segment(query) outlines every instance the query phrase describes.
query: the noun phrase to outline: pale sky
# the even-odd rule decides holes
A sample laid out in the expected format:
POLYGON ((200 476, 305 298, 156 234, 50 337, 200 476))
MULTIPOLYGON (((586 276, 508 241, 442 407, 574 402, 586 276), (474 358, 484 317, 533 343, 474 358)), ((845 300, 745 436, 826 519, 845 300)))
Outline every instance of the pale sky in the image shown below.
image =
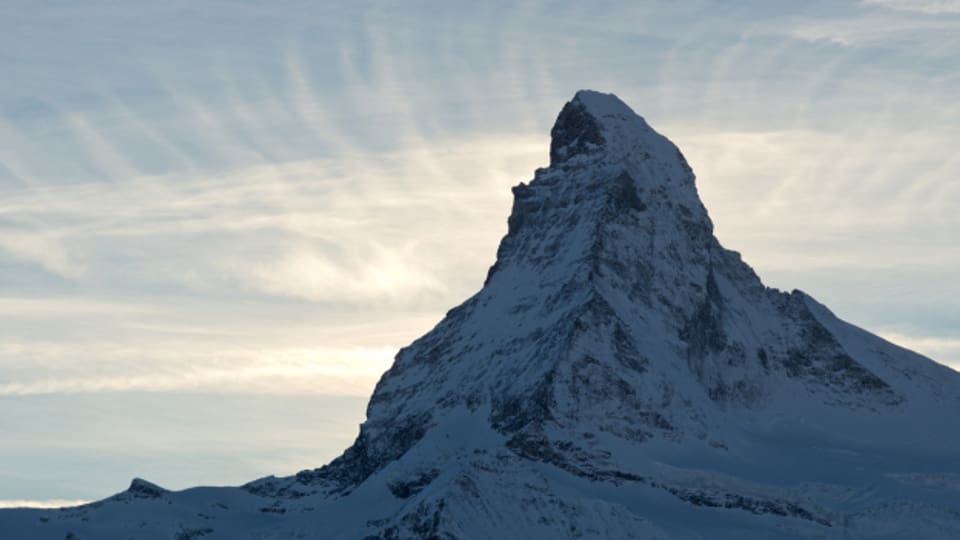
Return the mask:
POLYGON ((804 289, 844 318, 944 363, 960 366, 960 250, 956 249, 960 222, 960 0, 633 2, 342 2, 5 2, 0 9, 0 335, 0 507, 16 501, 91 500, 122 490, 134 475, 177 489, 199 484, 238 484, 266 474, 287 474, 326 463, 352 441, 372 387, 398 348, 412 341, 479 288, 506 228, 511 188, 548 162, 549 130, 562 105, 581 87, 616 93, 682 149, 697 174, 699 189, 724 246, 741 252, 769 286, 804 289))

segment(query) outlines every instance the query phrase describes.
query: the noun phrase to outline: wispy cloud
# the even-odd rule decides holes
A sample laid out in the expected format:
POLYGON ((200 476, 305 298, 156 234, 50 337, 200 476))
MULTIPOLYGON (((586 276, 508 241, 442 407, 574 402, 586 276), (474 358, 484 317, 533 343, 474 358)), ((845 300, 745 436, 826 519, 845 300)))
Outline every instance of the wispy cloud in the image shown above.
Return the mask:
POLYGON ((925 267, 948 268, 960 263, 953 253, 944 252, 941 244, 933 240, 960 226, 950 198, 933 195, 944 189, 953 190, 949 181, 950 169, 941 165, 953 159, 945 133, 917 130, 904 133, 902 128, 893 125, 840 132, 799 130, 764 132, 714 132, 696 129, 676 136, 701 178, 699 186, 721 234, 733 244, 755 251, 754 256, 763 257, 762 251, 783 242, 819 241, 825 250, 837 250, 826 259, 823 252, 797 253, 781 264, 795 265, 810 257, 820 257, 821 264, 856 267, 901 265, 901 261, 888 255, 891 246, 909 249, 913 261, 923 261, 925 267), (918 243, 916 236, 922 230, 927 241, 918 243), (889 248, 877 249, 879 243, 889 248))
MULTIPOLYGON (((948 54, 956 47, 959 39, 954 30, 957 23, 937 18, 911 19, 901 19, 902 13, 892 12, 895 14, 836 21, 813 21, 801 23, 792 31, 792 36, 803 41, 823 42, 863 49, 874 47, 886 49, 896 46, 903 56, 907 51, 914 57, 936 57, 948 54)), ((880 66, 869 64, 858 64, 857 69, 874 69, 880 66)))
POLYGON ((83 266, 70 256, 62 239, 56 234, 40 231, 4 230, 0 228, 0 252, 4 252, 15 259, 35 264, 47 271, 62 277, 75 278, 80 276, 83 271, 83 266))
POLYGON ((366 163, 352 168, 331 159, 253 166, 215 177, 139 176, 118 184, 103 183, 9 190, 5 205, 0 203, 0 219, 12 224, 0 238, 0 249, 12 257, 35 263, 62 276, 79 277, 84 269, 78 259, 90 266, 86 281, 92 284, 122 276, 121 282, 201 288, 233 282, 237 292, 250 289, 267 294, 330 302, 409 303, 418 299, 438 299, 448 292, 450 266, 462 267, 468 261, 475 265, 472 275, 481 277, 502 231, 509 187, 524 177, 518 171, 529 171, 541 162, 542 144, 537 138, 513 136, 458 141, 370 156, 366 163), (468 241, 474 246, 465 257, 438 249, 468 241), (437 228, 424 218, 457 220, 463 229, 437 228), (36 231, 38 219, 46 225, 36 231), (475 249, 479 240, 486 250, 475 249))
POLYGON ((65 500, 61 499, 39 500, 26 500, 0 499, 0 508, 59 508, 77 506, 85 504, 91 501, 81 500, 65 500))
POLYGON ((908 11, 922 13, 931 15, 946 14, 960 14, 960 1, 954 0, 860 0, 863 5, 878 6, 901 11, 908 11))
POLYGON ((205 392, 368 396, 376 382, 391 363, 398 348, 357 348, 337 350, 318 348, 263 350, 228 350, 178 353, 131 349, 110 349, 98 351, 98 358, 88 358, 92 351, 76 352, 72 355, 50 347, 22 346, 0 346, 0 365, 8 358, 34 360, 38 365, 47 364, 47 370, 25 374, 17 381, 0 381, 0 396, 118 392, 175 392, 182 391, 205 392), (132 369, 126 365, 134 360, 154 365, 152 369, 132 369), (84 362, 72 368, 57 362, 84 362))
POLYGON ((447 290, 438 277, 432 274, 426 261, 418 260, 412 245, 389 248, 375 242, 368 251, 352 260, 340 260, 324 254, 306 245, 286 252, 279 259, 252 264, 246 261, 233 265, 233 270, 243 279, 265 292, 320 301, 358 300, 367 298, 397 301, 411 301, 419 295, 443 295, 447 290))

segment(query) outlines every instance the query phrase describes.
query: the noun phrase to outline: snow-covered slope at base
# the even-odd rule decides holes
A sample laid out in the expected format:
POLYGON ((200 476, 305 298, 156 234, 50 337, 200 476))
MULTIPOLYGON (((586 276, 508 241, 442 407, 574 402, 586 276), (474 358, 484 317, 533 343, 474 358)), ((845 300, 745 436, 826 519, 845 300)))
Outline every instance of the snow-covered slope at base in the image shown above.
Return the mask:
POLYGON ((960 410, 960 374, 842 321, 806 294, 768 289, 738 255, 721 247, 697 194, 692 171, 677 148, 614 96, 582 90, 563 108, 552 131, 550 168, 536 170, 533 182, 517 186, 508 231, 482 290, 451 312, 437 327, 402 351, 376 388, 357 442, 329 465, 290 477, 261 479, 239 488, 200 488, 172 493, 138 480, 126 492, 95 504, 57 511, 31 510, 0 511, 2 538, 110 539, 141 538, 674 538, 960 538, 960 434, 954 424, 960 410))

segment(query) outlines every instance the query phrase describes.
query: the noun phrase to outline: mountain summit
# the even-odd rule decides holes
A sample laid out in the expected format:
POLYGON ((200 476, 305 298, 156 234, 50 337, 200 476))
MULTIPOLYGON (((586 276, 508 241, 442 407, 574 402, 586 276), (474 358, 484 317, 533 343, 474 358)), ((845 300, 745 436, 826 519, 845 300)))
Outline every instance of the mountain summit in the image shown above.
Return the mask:
POLYGON ((767 289, 738 253, 722 248, 697 193, 694 174, 680 151, 614 95, 581 90, 563 107, 551 132, 550 165, 516 187, 507 231, 481 291, 450 312, 434 329, 401 351, 375 388, 357 441, 329 465, 289 477, 260 479, 239 488, 199 488, 174 493, 137 479, 128 491, 92 505, 59 511, 0 512, 0 529, 22 531, 25 538, 273 538, 881 538, 957 538, 960 534, 960 439, 954 423, 960 412, 960 374, 842 321, 805 293, 767 289))

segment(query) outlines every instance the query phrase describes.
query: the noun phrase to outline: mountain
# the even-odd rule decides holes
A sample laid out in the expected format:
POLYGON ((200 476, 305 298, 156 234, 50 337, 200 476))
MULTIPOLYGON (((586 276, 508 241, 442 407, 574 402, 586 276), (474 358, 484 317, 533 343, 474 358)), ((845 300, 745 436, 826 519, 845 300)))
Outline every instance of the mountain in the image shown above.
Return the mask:
POLYGON ((329 465, 282 478, 267 477, 237 488, 196 488, 174 493, 137 478, 125 492, 89 505, 61 510, 0 511, 0 528, 17 538, 96 539, 342 538, 346 539, 675 538, 960 538, 960 374, 842 321, 805 292, 768 289, 737 253, 721 247, 696 190, 694 174, 679 150, 613 95, 581 90, 563 107, 551 132, 550 167, 537 170, 531 183, 516 185, 508 229, 481 291, 450 312, 433 330, 400 351, 371 396, 366 419, 354 444, 329 465))

